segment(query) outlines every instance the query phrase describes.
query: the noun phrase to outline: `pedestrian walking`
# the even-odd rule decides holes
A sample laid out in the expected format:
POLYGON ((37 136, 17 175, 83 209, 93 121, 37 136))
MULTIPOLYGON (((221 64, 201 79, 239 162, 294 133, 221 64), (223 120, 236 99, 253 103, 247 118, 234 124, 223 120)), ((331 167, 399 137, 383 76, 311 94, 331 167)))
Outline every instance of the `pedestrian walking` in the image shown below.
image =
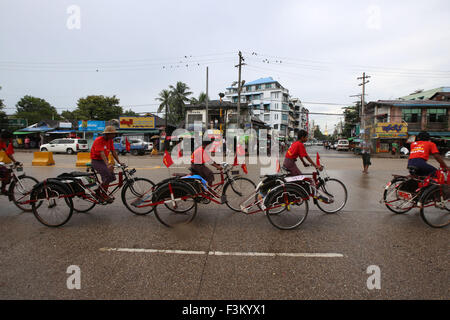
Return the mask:
POLYGON ((363 171, 361 171, 365 174, 368 174, 368 168, 371 164, 371 160, 370 156, 371 150, 371 145, 366 140, 362 140, 360 144, 362 157, 363 163, 363 171))
POLYGON ((25 148, 28 149, 30 148, 30 139, 27 135, 24 141, 25 145, 25 148))

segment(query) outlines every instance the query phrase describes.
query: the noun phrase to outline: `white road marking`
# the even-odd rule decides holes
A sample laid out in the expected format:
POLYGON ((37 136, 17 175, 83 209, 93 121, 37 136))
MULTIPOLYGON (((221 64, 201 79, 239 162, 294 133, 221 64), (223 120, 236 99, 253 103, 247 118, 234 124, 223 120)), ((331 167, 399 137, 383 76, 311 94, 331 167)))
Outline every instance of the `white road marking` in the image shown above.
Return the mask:
POLYGON ((98 250, 105 252, 117 252, 140 253, 154 253, 173 254, 196 255, 204 255, 227 256, 238 256, 261 257, 274 257, 278 256, 287 257, 308 257, 329 258, 337 258, 344 257, 344 255, 339 253, 276 253, 254 252, 232 252, 210 251, 199 251, 177 250, 146 249, 134 248, 101 248, 98 250))

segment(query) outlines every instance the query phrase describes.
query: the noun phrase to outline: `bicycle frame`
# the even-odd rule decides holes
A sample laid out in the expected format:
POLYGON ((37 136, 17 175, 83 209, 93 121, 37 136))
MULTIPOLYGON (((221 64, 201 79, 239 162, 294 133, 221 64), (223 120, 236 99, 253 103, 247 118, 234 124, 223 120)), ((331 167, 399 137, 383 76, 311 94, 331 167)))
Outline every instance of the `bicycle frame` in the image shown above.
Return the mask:
MULTIPOLYGON (((384 198, 379 201, 389 206, 401 209, 401 207, 396 207, 393 203, 400 201, 404 204, 411 204, 410 209, 414 208, 427 207, 433 205, 425 205, 420 202, 424 189, 432 185, 439 185, 441 189, 441 198, 442 196, 442 185, 449 185, 448 177, 448 173, 441 170, 437 170, 436 174, 436 178, 434 178, 430 175, 425 177, 420 177, 412 175, 403 176, 399 175, 394 175, 394 178, 405 178, 405 181, 413 179, 418 181, 418 189, 415 190, 414 193, 404 191, 413 197, 409 199, 406 198, 402 199, 397 199, 390 201, 384 201, 384 198)), ((391 181, 386 185, 385 190, 387 190, 391 185, 391 181)))
MULTIPOLYGON (((234 180, 229 174, 230 170, 231 172, 231 167, 221 171, 213 174, 220 175, 220 181, 217 183, 207 187, 206 190, 202 184, 201 189, 202 191, 192 195, 184 196, 180 198, 175 199, 171 189, 171 181, 168 182, 171 195, 171 200, 152 202, 153 199, 143 199, 141 203, 135 207, 138 208, 142 208, 150 206, 155 206, 166 203, 175 203, 178 201, 183 201, 189 198, 193 198, 202 197, 211 201, 217 204, 224 204, 223 197, 223 186, 228 182, 234 180), (216 200, 220 198, 220 201, 216 200)), ((145 197, 150 198, 151 196, 145 197)), ((188 177, 184 179, 189 179, 188 177)))

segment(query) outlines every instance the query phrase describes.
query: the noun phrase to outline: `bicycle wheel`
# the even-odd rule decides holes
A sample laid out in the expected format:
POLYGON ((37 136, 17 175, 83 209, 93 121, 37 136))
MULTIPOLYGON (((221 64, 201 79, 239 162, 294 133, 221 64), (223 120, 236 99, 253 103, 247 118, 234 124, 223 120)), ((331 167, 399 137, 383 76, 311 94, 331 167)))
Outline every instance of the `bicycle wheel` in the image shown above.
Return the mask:
POLYGON ((450 186, 442 185, 432 188, 425 192, 420 202, 422 203, 420 210, 420 214, 425 223, 432 227, 437 228, 441 228, 450 225, 450 186))
MULTIPOLYGON (((30 195, 33 188, 37 183, 38 185, 38 180, 32 177, 22 175, 24 176, 19 176, 17 181, 13 180, 10 185, 9 192, 11 197, 11 201, 20 209, 27 212, 32 212, 32 205, 30 201, 30 195)), ((38 207, 41 204, 37 204, 38 207)))
POLYGON ((151 202, 143 202, 146 201, 151 201, 153 197, 153 192, 155 185, 152 181, 144 178, 134 178, 127 183, 123 188, 121 194, 122 201, 126 208, 133 213, 137 215, 146 215, 154 210, 154 206, 138 207, 140 205, 146 204, 151 202))
POLYGON ((393 179, 388 187, 384 191, 383 196, 383 200, 387 208, 391 211, 397 214, 401 214, 405 213, 409 211, 414 207, 415 203, 411 200, 409 195, 405 193, 402 193, 399 189, 403 183, 410 179, 403 177, 399 177, 393 179))
POLYGON ((85 198, 86 197, 87 197, 93 200, 91 196, 86 194, 84 190, 76 181, 69 183, 65 183, 65 185, 69 190, 70 188, 70 194, 74 194, 76 195, 71 198, 72 200, 73 206, 73 210, 80 213, 86 213, 88 212, 95 207, 96 203, 92 202, 85 198))
POLYGON ((266 211, 266 215, 270 223, 277 228, 283 230, 287 230, 294 229, 301 225, 305 220, 309 211, 308 196, 302 187, 285 184, 275 188, 268 193, 265 201, 266 211), (278 209, 282 206, 283 210, 278 209))
POLYGON ((182 182, 171 182, 161 186, 156 190, 153 202, 159 202, 164 201, 164 205, 159 205, 155 206, 155 215, 159 222, 168 227, 174 227, 178 225, 187 224, 193 220, 197 212, 197 204, 192 196, 194 191, 189 184, 182 182))
POLYGON ((226 197, 226 205, 232 210, 237 212, 241 212, 240 206, 242 202, 246 200, 255 192, 256 186, 251 180, 243 177, 236 177, 230 179, 226 184, 224 188, 223 193, 226 197))
POLYGON ((317 193, 318 198, 316 204, 320 210, 324 212, 329 214, 338 212, 343 209, 346 204, 348 197, 347 190, 345 186, 342 182, 337 179, 331 178, 326 178, 321 186, 317 189, 317 193))
POLYGON ((69 221, 73 213, 73 203, 67 188, 59 184, 49 182, 49 183, 43 183, 36 187, 31 193, 32 209, 35 216, 39 222, 49 227, 58 227, 63 225, 69 221), (42 204, 38 207, 35 203, 42 199, 42 204))

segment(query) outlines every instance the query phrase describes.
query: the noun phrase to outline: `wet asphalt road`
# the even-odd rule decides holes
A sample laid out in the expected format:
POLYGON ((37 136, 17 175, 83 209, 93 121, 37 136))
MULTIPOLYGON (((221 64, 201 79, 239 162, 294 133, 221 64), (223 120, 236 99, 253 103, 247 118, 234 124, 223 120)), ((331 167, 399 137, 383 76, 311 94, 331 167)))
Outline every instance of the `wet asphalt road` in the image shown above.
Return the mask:
MULTIPOLYGON (((263 213, 248 215, 232 212, 225 206, 211 204, 201 205, 194 221, 182 229, 169 229, 161 225, 153 215, 137 216, 126 210, 119 198, 112 205, 95 207, 89 214, 76 213, 64 227, 53 229, 41 225, 31 213, 21 212, 3 196, 0 201, 0 299, 445 299, 449 299, 449 228, 439 229, 430 228, 421 220, 417 209, 403 215, 395 215, 379 203, 384 186, 393 173, 405 174, 406 159, 373 159, 369 175, 362 175, 362 160, 348 152, 325 151, 322 147, 309 147, 311 156, 318 151, 329 175, 346 183, 349 194, 348 204, 340 214, 324 214, 311 204, 308 218, 297 230, 283 231, 274 228, 263 213), (338 253, 343 257, 306 257, 186 254, 186 251, 215 251, 238 253, 338 253), (67 268, 72 265, 80 266, 81 274, 81 290, 68 290, 66 283, 68 277, 67 268), (367 268, 372 265, 379 266, 381 273, 381 289, 369 290, 367 286, 367 268), (182 250, 182 254, 170 252, 132 252, 100 251, 103 248, 182 250)), ((56 166, 46 168, 31 167, 31 154, 17 152, 16 157, 25 163, 25 172, 39 179, 55 176, 59 173, 74 170, 75 156, 55 155, 56 166)), ((158 182, 169 175, 160 158, 128 156, 126 162, 137 169, 137 174, 158 182)), ((249 177, 255 182, 259 181, 259 168, 252 164, 249 168, 249 177)), ((170 172, 187 171, 179 167, 170 172)))

